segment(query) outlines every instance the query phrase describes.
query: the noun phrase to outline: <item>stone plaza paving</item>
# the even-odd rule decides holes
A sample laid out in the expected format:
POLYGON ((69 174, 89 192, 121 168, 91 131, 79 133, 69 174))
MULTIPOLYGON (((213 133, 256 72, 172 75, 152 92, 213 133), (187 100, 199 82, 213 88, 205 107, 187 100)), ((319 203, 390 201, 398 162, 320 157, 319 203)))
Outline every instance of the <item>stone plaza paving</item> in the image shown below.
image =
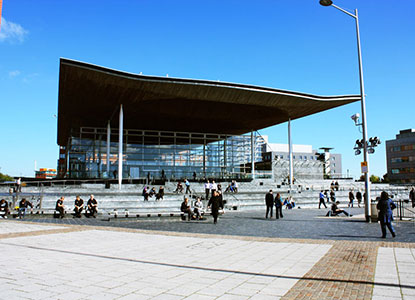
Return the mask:
MULTIPOLYGON (((24 220, 0 220, 0 250, 3 255, 0 261, 0 299, 262 299, 415 299, 415 243, 406 240, 412 240, 415 230, 413 223, 397 224, 397 230, 403 241, 377 238, 380 232, 378 224, 367 224, 356 218, 320 218, 322 211, 309 212, 286 212, 283 220, 261 220, 262 212, 246 212, 223 216, 216 226, 207 221, 203 223, 182 222, 172 218, 156 220, 114 220, 107 222, 97 219, 74 219, 28 218, 24 220), (263 223, 268 228, 305 226, 298 219, 309 220, 309 238, 304 236, 293 238, 284 234, 274 235, 264 232, 263 223), (329 224, 335 229, 323 238, 315 239, 311 233, 321 227, 328 228, 329 224), (189 232, 189 226, 198 227, 211 233, 189 232), (245 228, 259 224, 257 236, 245 228), (359 240, 353 230, 360 230, 363 237, 359 240), (232 222, 240 222, 240 228, 236 228, 232 222), (152 223, 157 230, 147 229, 152 223), (341 238, 333 238, 336 230, 341 238)), ((305 228, 302 235, 308 235, 305 228)))

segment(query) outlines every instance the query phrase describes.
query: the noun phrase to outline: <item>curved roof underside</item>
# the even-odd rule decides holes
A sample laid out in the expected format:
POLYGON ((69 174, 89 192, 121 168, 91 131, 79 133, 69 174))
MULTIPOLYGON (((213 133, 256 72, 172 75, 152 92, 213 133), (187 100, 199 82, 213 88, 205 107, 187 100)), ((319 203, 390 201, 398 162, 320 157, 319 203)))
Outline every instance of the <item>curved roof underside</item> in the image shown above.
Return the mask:
POLYGON ((107 121, 112 119, 112 127, 118 128, 118 109, 123 103, 124 113, 124 129, 158 130, 208 133, 241 134, 286 122, 289 118, 296 119, 360 100, 360 95, 334 96, 320 96, 249 85, 213 81, 139 75, 123 72, 81 62, 61 58, 60 63, 58 121, 58 145, 66 145, 72 128, 76 133, 82 127, 106 127, 107 121))

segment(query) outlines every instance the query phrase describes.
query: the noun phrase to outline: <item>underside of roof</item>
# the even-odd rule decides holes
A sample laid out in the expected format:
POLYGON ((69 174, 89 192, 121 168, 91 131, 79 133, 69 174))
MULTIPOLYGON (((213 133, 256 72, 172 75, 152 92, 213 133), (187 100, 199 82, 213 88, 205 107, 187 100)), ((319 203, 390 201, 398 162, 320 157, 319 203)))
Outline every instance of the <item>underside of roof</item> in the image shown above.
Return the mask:
POLYGON ((334 96, 319 96, 256 86, 212 81, 139 75, 123 72, 81 62, 61 58, 60 63, 58 121, 58 145, 66 145, 71 132, 79 132, 79 127, 106 127, 109 119, 113 128, 118 128, 118 111, 122 103, 124 112, 124 129, 130 129, 231 134, 241 134, 282 123, 323 111, 360 100, 360 95, 334 96))

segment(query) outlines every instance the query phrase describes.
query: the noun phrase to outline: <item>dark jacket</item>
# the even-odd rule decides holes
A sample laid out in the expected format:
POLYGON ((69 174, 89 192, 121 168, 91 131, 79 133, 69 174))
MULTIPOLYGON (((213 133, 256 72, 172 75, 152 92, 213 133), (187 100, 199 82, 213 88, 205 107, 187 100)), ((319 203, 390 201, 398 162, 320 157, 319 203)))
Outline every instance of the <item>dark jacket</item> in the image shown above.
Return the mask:
POLYGON ((273 206, 274 204, 274 199, 273 194, 269 193, 267 193, 265 197, 265 201, 267 206, 273 206))
POLYGON ((183 201, 181 205, 181 210, 182 212, 186 212, 190 207, 189 204, 185 204, 187 203, 183 201))
POLYGON ((379 202, 377 204, 377 209, 379 210, 378 217, 381 222, 386 223, 391 223, 389 222, 393 221, 393 214, 392 210, 396 208, 396 205, 390 198, 386 200, 379 200, 379 202))
POLYGON ((219 209, 222 208, 223 208, 223 202, 222 202, 220 197, 218 196, 212 196, 209 201, 207 205, 211 207, 212 214, 218 214, 219 209))
POLYGON ((275 206, 278 207, 282 207, 281 197, 276 196, 275 199, 275 206))

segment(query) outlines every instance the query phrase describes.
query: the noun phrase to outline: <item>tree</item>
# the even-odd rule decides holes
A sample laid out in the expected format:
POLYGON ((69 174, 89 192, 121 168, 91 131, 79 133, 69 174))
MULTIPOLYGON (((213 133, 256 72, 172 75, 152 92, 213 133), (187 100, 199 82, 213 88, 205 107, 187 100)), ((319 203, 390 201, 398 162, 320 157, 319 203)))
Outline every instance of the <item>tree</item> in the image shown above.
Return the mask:
POLYGON ((373 183, 379 183, 380 181, 380 177, 373 175, 370 176, 370 181, 373 183))
POLYGON ((6 174, 4 174, 0 173, 0 182, 9 181, 14 181, 14 178, 6 174))
POLYGON ((387 173, 383 175, 382 183, 389 183, 389 178, 387 173))

